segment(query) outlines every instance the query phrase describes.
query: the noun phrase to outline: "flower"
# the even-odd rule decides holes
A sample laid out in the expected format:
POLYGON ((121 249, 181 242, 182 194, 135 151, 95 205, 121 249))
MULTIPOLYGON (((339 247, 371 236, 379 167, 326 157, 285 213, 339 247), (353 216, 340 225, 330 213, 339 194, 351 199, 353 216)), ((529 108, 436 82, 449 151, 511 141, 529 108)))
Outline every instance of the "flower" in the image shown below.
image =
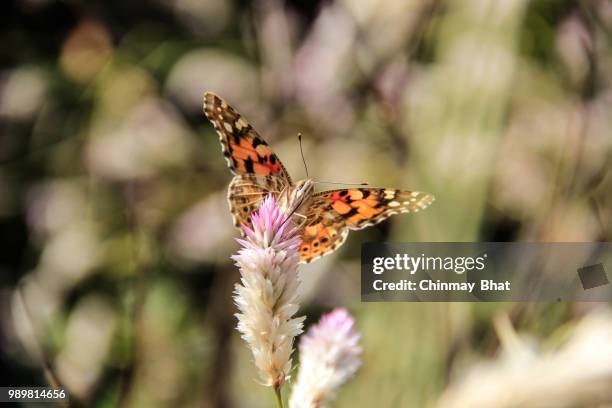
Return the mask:
POLYGON ((340 308, 322 316, 318 324, 312 326, 300 341, 300 371, 289 402, 289 408, 324 408, 334 398, 338 388, 356 373, 361 364, 359 356, 361 349, 359 345, 360 335, 356 333, 354 326, 355 322, 353 318, 346 310, 340 308))
POLYGON ((299 283, 297 269, 299 258, 298 248, 300 243, 296 230, 279 207, 272 196, 268 196, 257 212, 253 213, 251 217, 253 228, 243 226, 246 238, 238 240, 242 248, 232 258, 240 269, 241 281, 235 286, 234 300, 239 310, 237 329, 250 347, 261 379, 265 385, 280 389, 288 378, 291 370, 291 358, 294 338, 302 332, 304 317, 292 317, 298 312, 297 291, 299 283))

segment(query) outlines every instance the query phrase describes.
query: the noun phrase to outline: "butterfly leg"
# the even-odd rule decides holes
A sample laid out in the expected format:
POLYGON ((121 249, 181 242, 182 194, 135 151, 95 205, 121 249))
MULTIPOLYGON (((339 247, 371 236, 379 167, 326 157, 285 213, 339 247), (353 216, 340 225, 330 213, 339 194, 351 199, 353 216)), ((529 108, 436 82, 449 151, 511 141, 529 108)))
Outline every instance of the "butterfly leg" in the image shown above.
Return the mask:
POLYGON ((301 229, 305 224, 308 218, 304 215, 296 212, 295 211, 293 215, 298 217, 302 219, 301 220, 298 225, 298 229, 301 229))

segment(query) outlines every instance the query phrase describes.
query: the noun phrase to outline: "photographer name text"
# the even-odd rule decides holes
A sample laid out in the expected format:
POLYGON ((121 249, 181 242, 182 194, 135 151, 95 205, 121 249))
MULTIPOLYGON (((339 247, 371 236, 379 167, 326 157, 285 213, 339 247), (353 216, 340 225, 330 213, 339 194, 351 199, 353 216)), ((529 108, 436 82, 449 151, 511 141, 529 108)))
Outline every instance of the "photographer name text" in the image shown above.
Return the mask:
MULTIPOLYGON (((445 282, 438 280, 425 280, 415 281, 404 279, 396 282, 386 282, 382 280, 375 280, 373 283, 373 289, 377 291, 462 291, 472 293, 476 286, 476 282, 445 282)), ((479 283, 479 291, 507 291, 511 290, 511 281, 496 282, 496 281, 482 279, 479 283)))

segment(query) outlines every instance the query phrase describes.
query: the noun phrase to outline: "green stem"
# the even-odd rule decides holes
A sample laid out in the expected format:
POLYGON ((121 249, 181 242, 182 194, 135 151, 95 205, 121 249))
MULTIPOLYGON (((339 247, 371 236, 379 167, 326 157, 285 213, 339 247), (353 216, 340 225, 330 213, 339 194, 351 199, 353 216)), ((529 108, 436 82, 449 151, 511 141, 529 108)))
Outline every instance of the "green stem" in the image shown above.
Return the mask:
POLYGON ((281 391, 280 387, 274 387, 275 398, 276 404, 276 408, 283 408, 282 398, 281 395, 281 391))

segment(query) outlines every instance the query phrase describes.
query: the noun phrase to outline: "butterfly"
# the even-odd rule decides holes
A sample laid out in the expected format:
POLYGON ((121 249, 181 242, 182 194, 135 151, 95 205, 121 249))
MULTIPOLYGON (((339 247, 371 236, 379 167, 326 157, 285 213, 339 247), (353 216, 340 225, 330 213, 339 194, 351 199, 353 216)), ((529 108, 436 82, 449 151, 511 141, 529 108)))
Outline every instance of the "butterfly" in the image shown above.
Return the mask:
POLYGON ((434 196, 427 193, 386 188, 357 188, 339 189, 315 193, 313 179, 304 179, 294 183, 279 158, 265 141, 240 114, 214 93, 208 91, 204 97, 204 113, 211 122, 219 135, 223 154, 234 177, 228 188, 228 200, 235 226, 239 228, 244 224, 251 227, 250 214, 258 208, 268 194, 272 194, 286 214, 294 214, 302 219, 298 223, 301 240, 300 261, 307 263, 334 251, 346 240, 349 230, 359 230, 378 223, 395 214, 421 211, 434 202, 434 196))

